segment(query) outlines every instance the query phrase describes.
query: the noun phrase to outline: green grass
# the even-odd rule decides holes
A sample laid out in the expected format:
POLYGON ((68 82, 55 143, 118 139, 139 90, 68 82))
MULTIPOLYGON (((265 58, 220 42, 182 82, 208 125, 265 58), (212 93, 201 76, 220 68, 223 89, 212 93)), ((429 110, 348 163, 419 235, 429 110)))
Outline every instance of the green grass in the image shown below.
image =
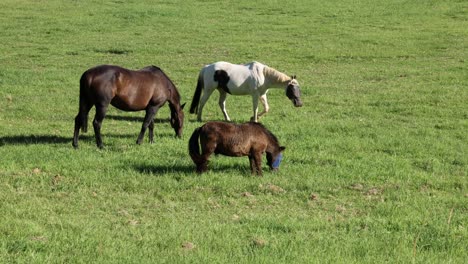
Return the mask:
MULTIPOLYGON (((333 263, 464 263, 468 257, 468 107, 468 6, 465 1, 293 1, 104 1, 7 1, 0 2, 0 262, 11 263, 333 263), (301 85, 304 106, 296 109, 279 89, 268 92, 271 112, 261 120, 287 148, 279 173, 265 172, 263 178, 251 177, 247 158, 212 157, 208 173, 198 176, 187 152, 187 141, 193 130, 202 124, 187 112, 183 139, 176 139, 168 122, 169 110, 166 106, 157 115, 154 144, 135 145, 143 113, 127 113, 111 108, 103 124, 104 150, 96 149, 93 132, 81 136, 78 151, 71 146, 74 121, 78 108, 78 80, 84 70, 99 64, 115 64, 134 69, 153 64, 161 67, 177 85, 185 103, 191 101, 200 67, 219 60, 241 63, 257 60, 288 74, 296 74, 301 85)), ((229 96, 226 109, 235 122, 247 121, 251 115, 251 98, 229 96)), ((215 93, 204 109, 204 120, 222 120, 215 93)))

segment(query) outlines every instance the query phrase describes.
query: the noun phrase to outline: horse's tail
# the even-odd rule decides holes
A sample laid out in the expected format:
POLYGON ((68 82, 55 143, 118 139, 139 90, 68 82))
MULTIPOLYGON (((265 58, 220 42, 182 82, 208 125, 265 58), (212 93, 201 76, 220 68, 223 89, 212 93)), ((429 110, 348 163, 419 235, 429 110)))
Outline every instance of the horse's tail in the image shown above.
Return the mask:
POLYGON ((201 157, 200 152, 199 141, 200 131, 201 127, 199 127, 195 129, 191 136, 189 140, 189 153, 192 159, 196 164, 200 163, 201 157))
POLYGON ((79 104, 79 112, 81 113, 82 119, 81 125, 81 129, 83 133, 86 133, 88 128, 88 119, 89 107, 88 105, 89 103, 87 99, 87 94, 90 87, 87 77, 85 72, 81 77, 80 79, 80 83, 79 104))
POLYGON ((190 109, 190 113, 197 113, 198 111, 198 107, 202 91, 204 84, 203 77, 204 69, 202 69, 199 74, 198 81, 197 80, 197 85, 191 104, 190 109))

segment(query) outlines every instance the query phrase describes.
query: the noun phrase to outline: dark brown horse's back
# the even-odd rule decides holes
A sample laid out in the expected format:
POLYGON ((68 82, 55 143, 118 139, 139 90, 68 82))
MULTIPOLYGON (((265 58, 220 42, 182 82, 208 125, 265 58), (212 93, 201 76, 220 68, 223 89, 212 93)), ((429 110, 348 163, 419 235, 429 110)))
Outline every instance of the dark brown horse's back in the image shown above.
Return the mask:
POLYGON ((128 111, 140 111, 146 109, 148 105, 163 105, 171 94, 171 89, 176 90, 175 87, 159 67, 149 66, 135 71, 112 65, 101 65, 90 69, 83 74, 88 84, 89 93, 95 97, 97 102, 102 101, 108 102, 115 107, 121 110, 128 111))

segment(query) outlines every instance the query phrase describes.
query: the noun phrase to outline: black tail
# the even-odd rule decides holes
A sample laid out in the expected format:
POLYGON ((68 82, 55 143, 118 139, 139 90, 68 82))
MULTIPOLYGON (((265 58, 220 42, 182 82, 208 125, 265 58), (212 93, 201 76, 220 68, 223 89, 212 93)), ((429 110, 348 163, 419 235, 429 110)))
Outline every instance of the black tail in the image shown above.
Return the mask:
POLYGON ((197 80, 197 85, 191 104, 190 109, 190 113, 197 113, 198 111, 198 107, 202 91, 204 85, 203 76, 203 69, 202 69, 199 74, 198 81, 197 80))
POLYGON ((189 153, 194 163, 196 164, 200 163, 201 156, 200 153, 199 142, 199 138, 200 132, 199 132, 201 128, 199 127, 200 128, 196 128, 192 134, 189 140, 189 153))
POLYGON ((86 73, 84 74, 83 74, 80 80, 80 84, 79 105, 79 112, 82 114, 81 127, 82 132, 85 133, 87 132, 88 124, 89 102, 90 103, 87 99, 87 92, 89 89, 89 85, 88 81, 86 77, 86 73))

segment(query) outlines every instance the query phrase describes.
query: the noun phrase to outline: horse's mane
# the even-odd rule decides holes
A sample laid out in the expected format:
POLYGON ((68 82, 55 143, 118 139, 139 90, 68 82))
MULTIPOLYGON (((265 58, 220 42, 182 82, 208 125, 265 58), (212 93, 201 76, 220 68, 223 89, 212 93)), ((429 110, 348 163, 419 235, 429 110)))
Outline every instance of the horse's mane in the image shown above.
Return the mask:
POLYGON ((173 90, 175 93, 176 97, 180 100, 180 95, 175 85, 172 81, 165 73, 162 69, 156 66, 152 65, 144 68, 141 70, 147 70, 154 73, 159 72, 170 82, 173 88, 173 90))
POLYGON ((291 78, 287 75, 273 68, 269 67, 265 65, 263 71, 263 75, 264 73, 265 77, 271 78, 272 80, 276 82, 281 83, 291 80, 291 78))
POLYGON ((254 122, 250 122, 248 123, 255 126, 259 126, 265 133, 269 138, 279 146, 279 142, 276 136, 263 125, 264 124, 254 122))

